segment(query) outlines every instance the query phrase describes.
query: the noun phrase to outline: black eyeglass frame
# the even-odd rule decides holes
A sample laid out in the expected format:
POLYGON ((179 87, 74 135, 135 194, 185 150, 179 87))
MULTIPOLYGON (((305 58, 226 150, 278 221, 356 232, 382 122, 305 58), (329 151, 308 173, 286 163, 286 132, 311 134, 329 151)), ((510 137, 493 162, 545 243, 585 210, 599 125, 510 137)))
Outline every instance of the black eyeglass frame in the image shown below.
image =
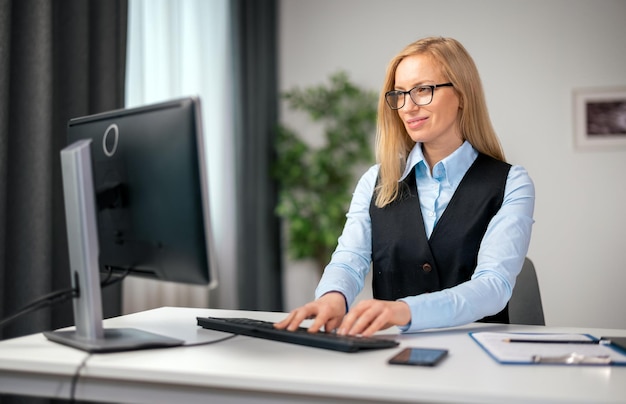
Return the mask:
POLYGON ((422 106, 429 105, 432 101, 434 97, 434 90, 439 87, 454 87, 453 83, 449 82, 446 83, 430 85, 419 85, 414 87, 409 90, 405 91, 399 90, 392 90, 385 93, 385 100, 388 106, 393 110, 398 110, 404 107, 406 103, 406 95, 408 94, 412 102, 417 106, 422 106), (431 97, 429 101, 430 102, 419 104, 411 97, 411 92, 417 88, 431 88, 431 97), (390 102, 388 96, 393 93, 396 95, 403 94, 403 102, 401 106, 397 107, 392 106, 390 102))

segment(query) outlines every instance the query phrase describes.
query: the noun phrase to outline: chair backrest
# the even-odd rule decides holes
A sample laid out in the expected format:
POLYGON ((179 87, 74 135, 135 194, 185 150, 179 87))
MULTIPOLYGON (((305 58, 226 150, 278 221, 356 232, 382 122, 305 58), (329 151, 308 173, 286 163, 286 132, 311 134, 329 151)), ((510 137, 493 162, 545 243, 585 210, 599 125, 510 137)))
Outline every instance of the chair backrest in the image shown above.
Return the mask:
POLYGON ((509 304, 509 315, 510 323, 514 324, 545 325, 545 322, 540 291, 534 265, 529 258, 526 257, 521 271, 517 278, 515 286, 509 304))

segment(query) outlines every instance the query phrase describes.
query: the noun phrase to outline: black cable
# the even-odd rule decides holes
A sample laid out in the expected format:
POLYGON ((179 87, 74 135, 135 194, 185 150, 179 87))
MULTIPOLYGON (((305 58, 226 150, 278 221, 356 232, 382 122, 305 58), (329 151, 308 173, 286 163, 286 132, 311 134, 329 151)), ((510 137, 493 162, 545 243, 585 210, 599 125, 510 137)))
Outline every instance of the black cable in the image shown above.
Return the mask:
POLYGON ((75 401, 76 388, 77 386, 81 371, 86 365, 87 360, 92 356, 92 353, 88 353, 84 358, 75 371, 71 381, 70 390, 70 395, 69 399, 70 403, 74 403, 75 401))
MULTIPOLYGON (((62 290, 56 291, 42 297, 30 303, 15 313, 1 320, 0 321, 0 328, 22 316, 37 310, 53 305, 61 303, 69 299, 80 296, 77 288, 68 288, 62 290)), ((100 287, 103 288, 113 285, 122 281, 127 276, 128 276, 131 270, 130 268, 126 269, 124 273, 117 277, 113 277, 113 273, 112 268, 107 266, 107 277, 101 282, 100 287)))
POLYGON ((101 281, 101 288, 104 288, 115 284, 120 282, 126 278, 130 273, 131 272, 131 268, 126 268, 124 272, 118 276, 113 277, 113 272, 112 267, 108 266, 106 266, 107 272, 107 276, 105 279, 101 281))
POLYGON ((208 345, 225 341, 233 338, 241 334, 231 334, 233 335, 226 336, 226 337, 215 340, 201 342, 195 343, 185 344, 178 346, 168 347, 171 348, 175 348, 180 347, 178 348, 187 347, 192 347, 208 345))
POLYGON ((112 267, 108 266, 103 267, 107 270, 107 277, 102 280, 101 281, 101 285, 103 285, 107 284, 112 277, 113 273, 112 267))
POLYGON ((4 327, 8 323, 24 315, 34 311, 51 305, 61 303, 77 295, 76 290, 72 288, 56 291, 44 296, 27 305, 17 312, 1 320, 0 321, 0 328, 4 327))

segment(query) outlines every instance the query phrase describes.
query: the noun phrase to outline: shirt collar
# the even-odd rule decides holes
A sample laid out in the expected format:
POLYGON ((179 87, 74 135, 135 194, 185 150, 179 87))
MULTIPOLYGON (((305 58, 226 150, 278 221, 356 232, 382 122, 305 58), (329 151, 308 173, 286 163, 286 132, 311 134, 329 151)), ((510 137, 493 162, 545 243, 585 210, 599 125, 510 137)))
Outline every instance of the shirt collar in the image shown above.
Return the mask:
MULTIPOLYGON (((448 182, 454 186, 458 185, 469 168, 473 163, 479 153, 473 148, 469 142, 465 141, 462 145, 451 154, 436 164, 434 168, 433 172, 442 172, 448 182)), ((428 169, 428 164, 424 158, 421 146, 421 143, 416 143, 407 158, 407 163, 404 171, 399 181, 402 181, 416 165, 421 163, 428 169)), ((429 174, 430 176, 430 170, 426 169, 429 174)))

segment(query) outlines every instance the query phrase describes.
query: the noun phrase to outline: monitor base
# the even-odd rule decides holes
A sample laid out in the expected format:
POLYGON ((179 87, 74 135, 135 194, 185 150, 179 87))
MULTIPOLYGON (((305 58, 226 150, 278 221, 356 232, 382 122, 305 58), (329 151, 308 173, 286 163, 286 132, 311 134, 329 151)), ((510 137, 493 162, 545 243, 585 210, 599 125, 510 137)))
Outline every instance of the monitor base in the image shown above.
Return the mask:
POLYGON ((105 353, 127 351, 154 348, 171 347, 183 345, 184 341, 136 329, 128 328, 116 328, 112 329, 104 329, 104 338, 88 339, 78 336, 75 331, 61 331, 43 332, 44 336, 49 340, 85 351, 93 353, 105 353))

